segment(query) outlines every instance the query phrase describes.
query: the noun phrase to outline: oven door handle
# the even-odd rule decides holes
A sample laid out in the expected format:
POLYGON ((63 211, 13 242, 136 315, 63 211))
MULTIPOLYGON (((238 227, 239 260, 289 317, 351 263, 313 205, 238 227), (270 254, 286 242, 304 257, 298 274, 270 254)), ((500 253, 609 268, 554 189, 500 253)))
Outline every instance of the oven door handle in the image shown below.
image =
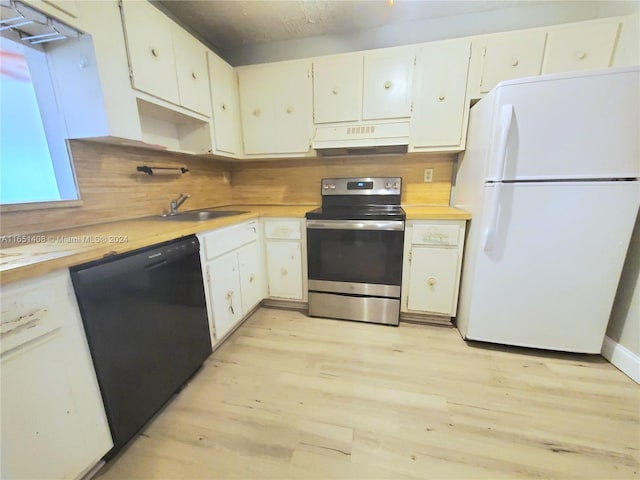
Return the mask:
POLYGON ((400 231, 404 231, 404 221, 388 221, 366 220, 350 220, 346 221, 342 220, 307 220, 307 228, 312 229, 352 230, 377 230, 400 231))

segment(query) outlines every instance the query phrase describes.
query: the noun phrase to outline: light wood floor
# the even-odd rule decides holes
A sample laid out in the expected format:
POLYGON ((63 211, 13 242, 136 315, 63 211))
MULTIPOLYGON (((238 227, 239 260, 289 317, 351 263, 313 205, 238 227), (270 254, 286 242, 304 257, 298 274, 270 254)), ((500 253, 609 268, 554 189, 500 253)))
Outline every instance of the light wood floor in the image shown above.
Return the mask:
POLYGON ((307 318, 302 313, 264 308, 257 311, 205 364, 195 378, 128 448, 99 474, 99 479, 358 479, 503 478, 620 479, 640 478, 640 387, 599 356, 568 355, 464 343, 453 327, 403 324, 398 328, 366 324, 307 318))

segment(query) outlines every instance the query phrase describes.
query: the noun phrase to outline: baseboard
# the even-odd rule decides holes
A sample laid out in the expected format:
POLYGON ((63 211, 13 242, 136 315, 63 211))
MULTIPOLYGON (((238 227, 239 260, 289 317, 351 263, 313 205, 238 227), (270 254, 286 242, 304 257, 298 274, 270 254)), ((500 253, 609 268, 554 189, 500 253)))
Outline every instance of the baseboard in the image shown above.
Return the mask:
POLYGON ((601 354, 606 359, 624 373, 637 383, 640 384, 640 357, 628 349, 608 337, 605 337, 602 348, 601 354))

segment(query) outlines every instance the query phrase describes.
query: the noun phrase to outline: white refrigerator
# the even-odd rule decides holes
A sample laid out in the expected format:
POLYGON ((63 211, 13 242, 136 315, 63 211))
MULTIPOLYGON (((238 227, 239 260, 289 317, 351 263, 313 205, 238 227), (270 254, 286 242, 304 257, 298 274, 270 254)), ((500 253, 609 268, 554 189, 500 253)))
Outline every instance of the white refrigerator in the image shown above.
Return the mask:
POLYGON ((453 190, 452 205, 472 212, 466 241, 456 325, 465 339, 560 351, 600 353, 613 302, 640 202, 640 123, 640 68, 634 68, 534 77, 501 83, 471 109, 466 152, 459 157, 453 190))

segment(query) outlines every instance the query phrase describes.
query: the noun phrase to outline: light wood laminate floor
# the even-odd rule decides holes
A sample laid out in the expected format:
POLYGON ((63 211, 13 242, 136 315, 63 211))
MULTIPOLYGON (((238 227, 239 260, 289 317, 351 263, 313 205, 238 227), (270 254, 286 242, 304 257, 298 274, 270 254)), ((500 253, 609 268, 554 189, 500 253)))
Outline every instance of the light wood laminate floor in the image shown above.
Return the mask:
POLYGON ((445 478, 462 479, 541 478, 586 479, 640 478, 640 387, 599 356, 572 355, 465 343, 454 328, 424 325, 402 324, 397 328, 359 323, 308 318, 300 312, 261 308, 205 363, 204 367, 130 447, 100 472, 99 479, 418 479, 445 478))

